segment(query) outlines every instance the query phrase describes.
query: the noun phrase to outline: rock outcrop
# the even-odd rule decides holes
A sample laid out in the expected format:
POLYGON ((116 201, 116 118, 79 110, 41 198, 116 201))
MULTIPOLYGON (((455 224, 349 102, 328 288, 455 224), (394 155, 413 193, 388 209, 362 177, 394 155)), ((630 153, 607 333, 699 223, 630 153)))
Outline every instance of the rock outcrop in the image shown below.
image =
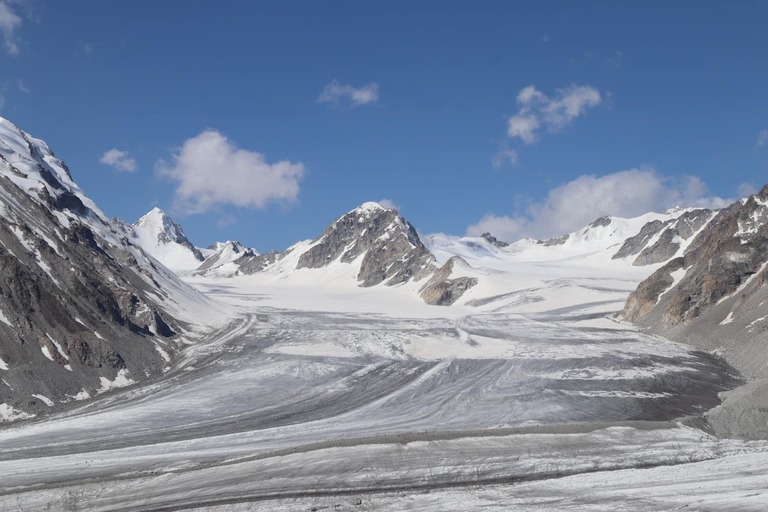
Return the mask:
MULTIPOLYGON (((400 215, 396 209, 386 208, 376 203, 368 202, 339 217, 316 239, 299 243, 284 251, 259 254, 254 251, 247 251, 227 265, 205 264, 198 269, 197 273, 208 275, 251 275, 261 273, 275 273, 284 278, 303 270, 317 270, 320 277, 324 268, 332 275, 341 268, 344 273, 352 270, 360 287, 393 286, 430 279, 420 290, 421 297, 430 304, 447 305, 454 303, 465 291, 477 283, 476 278, 458 278, 450 279, 453 263, 449 262, 439 269, 435 257, 422 242, 414 227, 400 215)), ((499 247, 504 247, 505 243, 496 241, 499 247)))
POLYGON ((357 278, 361 286, 366 287, 384 283, 389 286, 403 283, 412 279, 418 280, 426 276, 434 270, 434 258, 421 241, 412 225, 403 219, 395 209, 382 207, 376 203, 366 203, 341 217, 328 227, 309 249, 301 255, 296 268, 321 268, 337 260, 343 263, 350 263, 361 257, 360 268, 357 278))
POLYGON ((457 266, 461 266, 468 267, 468 264, 460 257, 454 256, 435 272, 429 280, 420 290, 420 295, 427 304, 445 306, 449 306, 456 302, 467 290, 478 284, 478 279, 474 277, 455 277, 451 279, 452 274, 457 266))
POLYGON ((666 221, 654 220, 644 225, 638 234, 627 239, 612 259, 620 259, 636 255, 632 265, 639 266, 651 265, 665 262, 678 255, 684 244, 697 234, 715 215, 714 211, 707 209, 695 209, 686 211, 679 216, 666 221))
POLYGON ((496 247, 502 248, 507 247, 510 245, 508 242, 501 241, 499 240, 489 232, 484 232, 486 233, 481 234, 481 238, 485 239, 487 242, 496 247))
POLYGON ((748 380, 746 385, 724 395, 724 402, 706 415, 710 428, 720 436, 768 439, 768 375, 765 371, 768 360, 768 241, 768 185, 757 194, 742 200, 719 212, 694 239, 682 255, 668 262, 640 284, 627 300, 623 313, 625 317, 650 331, 721 356, 748 380))
POLYGON ((108 388, 115 382, 123 384, 161 374, 173 352, 176 341, 175 333, 185 327, 173 313, 177 305, 175 292, 181 290, 193 297, 195 293, 125 237, 121 227, 110 222, 74 183, 67 167, 53 154, 45 143, 28 135, 6 120, 0 119, 0 290, 0 404, 4 404, 5 419, 39 414, 54 404, 90 397, 108 388))
POLYGON ((200 250, 192 244, 186 236, 181 226, 159 208, 154 208, 133 224, 129 224, 119 219, 113 219, 113 223, 121 229, 124 235, 133 243, 140 246, 149 254, 170 269, 176 272, 190 271, 198 267, 205 259, 200 250))
MULTIPOLYGON (((656 320, 661 320, 663 326, 672 326, 693 320, 709 307, 729 296, 761 270, 768 257, 768 186, 758 194, 736 203, 718 213, 691 244, 683 255, 671 261, 649 277, 628 299, 624 314, 630 320, 639 321, 655 311, 656 320), (679 280, 672 279, 671 274, 686 269, 679 280)), ((690 231, 683 233, 677 228, 673 228, 680 237, 684 234, 691 235, 702 221, 686 219, 690 231)))

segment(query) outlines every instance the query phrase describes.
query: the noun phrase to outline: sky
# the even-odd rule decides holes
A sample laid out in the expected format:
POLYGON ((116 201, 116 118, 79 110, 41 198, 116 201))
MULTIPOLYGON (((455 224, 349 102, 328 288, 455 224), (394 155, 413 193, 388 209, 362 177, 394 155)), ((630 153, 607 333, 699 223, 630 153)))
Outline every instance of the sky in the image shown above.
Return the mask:
POLYGON ((764 186, 768 175, 768 2, 446 1, 226 1, 0 0, 0 115, 44 141, 68 164, 75 180, 106 214, 132 221, 158 206, 178 221, 196 246, 233 238, 265 252, 319 235, 335 218, 369 200, 396 207, 423 234, 478 235, 486 230, 509 242, 525 236, 544 238, 572 231, 603 215, 632 216, 679 206, 721 207, 764 186))

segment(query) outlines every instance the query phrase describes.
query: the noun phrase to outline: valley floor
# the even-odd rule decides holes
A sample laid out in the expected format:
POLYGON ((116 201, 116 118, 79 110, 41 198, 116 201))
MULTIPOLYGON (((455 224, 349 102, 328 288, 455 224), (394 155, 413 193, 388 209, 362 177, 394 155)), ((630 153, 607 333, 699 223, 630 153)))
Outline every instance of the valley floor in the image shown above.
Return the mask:
POLYGON ((257 278, 190 279, 197 287, 240 312, 237 321, 187 349, 160 382, 113 392, 76 409, 0 428, 0 510, 334 510, 672 510, 764 510, 768 500, 768 443, 718 439, 695 427, 695 417, 719 403, 718 394, 739 384, 728 365, 713 356, 643 333, 611 318, 637 280, 588 272, 571 272, 575 277, 544 278, 528 271, 514 285, 504 284, 504 294, 486 290, 461 307, 433 308, 395 289, 324 288, 257 278))

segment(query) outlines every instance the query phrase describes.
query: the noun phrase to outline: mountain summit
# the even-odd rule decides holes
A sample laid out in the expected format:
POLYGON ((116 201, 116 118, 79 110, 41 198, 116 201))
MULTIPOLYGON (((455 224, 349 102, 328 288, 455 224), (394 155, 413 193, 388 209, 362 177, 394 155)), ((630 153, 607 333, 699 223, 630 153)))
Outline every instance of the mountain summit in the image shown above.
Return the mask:
POLYGON ((402 217, 397 210, 385 208, 376 203, 367 202, 339 218, 324 231, 299 258, 296 268, 323 268, 334 262, 359 264, 357 279, 364 288, 382 283, 390 286, 403 283, 412 279, 419 281, 433 270, 435 259, 418 237, 415 228, 402 217))
POLYGON ((44 142, 29 135, 8 121, 0 118, 0 296, 0 420, 37 414, 57 403, 89 397, 112 387, 162 373, 176 346, 177 334, 188 326, 181 318, 193 316, 194 304, 202 305, 196 311, 202 311, 211 304, 170 272, 158 266, 95 206, 74 182, 68 168, 58 159, 44 142))
POLYGON ((239 258, 218 266, 205 264, 197 273, 220 276, 226 275, 266 273, 288 279, 299 279, 328 280, 349 279, 350 273, 360 287, 395 286, 419 282, 415 289, 428 304, 451 305, 468 289, 477 284, 477 279, 470 277, 451 278, 454 267, 454 261, 439 270, 435 257, 421 241, 414 227, 393 208, 386 208, 375 202, 366 202, 338 218, 326 228, 320 236, 312 240, 300 242, 280 253, 272 252, 263 254, 247 251, 239 258))
POLYGON ((122 224, 128 235, 149 254, 170 269, 176 272, 190 271, 196 269, 205 259, 200 250, 189 241, 180 225, 173 220, 162 210, 155 207, 132 225, 122 224))

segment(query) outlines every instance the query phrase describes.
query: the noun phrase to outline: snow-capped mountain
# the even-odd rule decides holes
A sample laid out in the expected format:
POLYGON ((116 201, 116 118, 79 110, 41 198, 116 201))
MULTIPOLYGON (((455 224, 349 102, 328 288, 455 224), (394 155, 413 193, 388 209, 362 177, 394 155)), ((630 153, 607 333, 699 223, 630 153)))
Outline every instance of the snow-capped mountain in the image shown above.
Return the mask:
POLYGON ((451 278, 451 266, 446 267, 437 275, 438 267, 434 256, 422 242, 413 226, 401 216, 396 209, 386 208, 374 202, 367 202, 338 218, 316 239, 299 242, 281 253, 274 252, 262 254, 247 252, 240 258, 222 265, 212 266, 209 271, 201 267, 201 273, 208 275, 246 275, 258 273, 267 273, 283 279, 310 279, 321 282, 354 280, 359 287, 370 287, 379 285, 394 286, 409 283, 425 283, 416 289, 425 300, 431 303, 445 305, 452 303, 477 281, 469 277, 451 278))
POLYGON ((454 237, 437 233, 426 238, 426 245, 440 263, 444 262, 454 256, 459 256, 474 267, 484 267, 504 270, 517 262, 536 261, 587 260, 604 263, 630 264, 636 266, 660 264, 682 253, 693 239, 716 214, 712 210, 675 208, 663 213, 652 212, 633 218, 625 218, 610 216, 601 217, 587 226, 571 233, 545 240, 525 238, 512 243, 499 242, 492 234, 486 233, 478 237, 454 237))
POLYGON ((190 327, 184 322, 202 314, 212 304, 166 269, 158 265, 124 235, 76 185, 66 165, 58 159, 44 142, 27 134, 8 121, 0 118, 0 300, 0 401, 2 412, 0 419, 35 414, 57 402, 85 398, 113 386, 143 379, 162 372, 181 332, 190 327))
POLYGON ((162 210, 158 208, 154 208, 136 222, 130 225, 116 219, 117 223, 123 228, 126 234, 132 242, 142 247, 145 251, 164 265, 175 272, 191 271, 199 267, 205 258, 199 249, 192 244, 185 235, 181 226, 172 219, 162 210))
POLYGON ((747 386, 727 398, 723 405, 710 412, 709 423, 724 436, 768 437, 768 375, 765 370, 768 363, 768 289, 765 285, 768 281, 768 185, 758 193, 735 203, 719 212, 681 255, 671 260, 642 282, 628 298, 623 313, 626 318, 651 331, 722 356, 750 381, 747 386))
POLYGON ((228 241, 224 242, 215 242, 206 249, 201 251, 205 260, 195 268, 196 273, 209 273, 221 269, 222 273, 226 274, 232 263, 244 257, 251 257, 260 255, 257 250, 246 247, 238 241, 228 241))
MULTIPOLYGON (((763 272, 768 261, 768 185, 762 191, 736 203, 718 213, 699 236, 694 239, 683 253, 656 271, 629 297, 625 313, 629 319, 636 321, 651 317, 662 325, 669 327, 690 322, 698 318, 712 307, 720 304, 738 292, 746 300, 747 294, 759 291, 764 277, 763 272)), ((734 320, 735 311, 728 311, 730 323, 734 320)))

